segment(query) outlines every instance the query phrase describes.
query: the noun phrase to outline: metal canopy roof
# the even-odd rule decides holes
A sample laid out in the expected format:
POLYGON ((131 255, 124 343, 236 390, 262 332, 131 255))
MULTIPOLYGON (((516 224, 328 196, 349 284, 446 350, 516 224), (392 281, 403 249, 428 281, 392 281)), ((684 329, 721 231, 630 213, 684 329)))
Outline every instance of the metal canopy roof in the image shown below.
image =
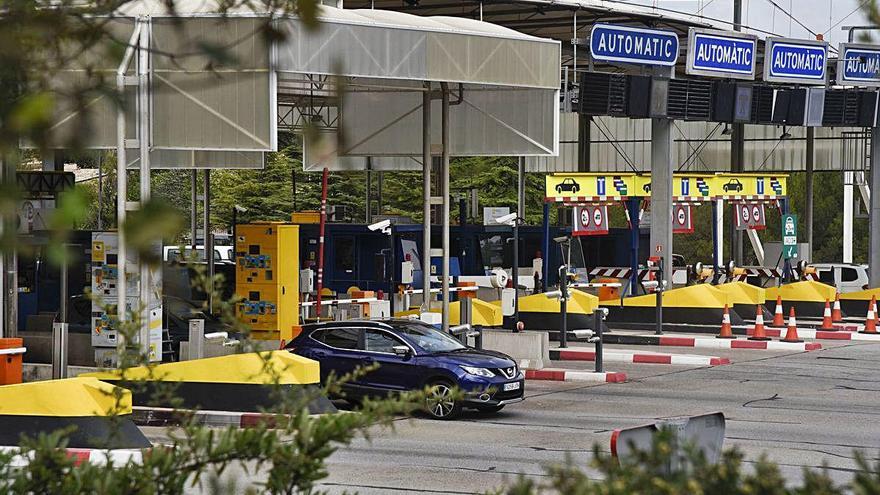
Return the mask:
MULTIPOLYGON (((731 29, 730 25, 708 21, 702 16, 682 14, 660 7, 640 5, 624 1, 588 0, 461 0, 345 0, 346 7, 360 9, 373 8, 429 16, 454 16, 472 19, 479 19, 527 34, 562 41, 563 65, 572 65, 574 53, 571 39, 588 37, 590 27, 595 23, 600 22, 639 26, 649 26, 673 30, 679 34, 682 51, 687 49, 687 31, 691 27, 731 29)), ((578 52, 577 66, 586 66, 588 47, 582 47, 578 52)))
MULTIPOLYGON (((149 85, 128 77, 124 81, 127 95, 146 90, 145 102, 138 101, 139 116, 146 109, 146 117, 135 123, 130 111, 124 136, 131 166, 139 160, 139 150, 148 150, 152 168, 232 168, 261 166, 263 152, 275 150, 278 127, 301 133, 317 121, 319 130, 346 137, 312 149, 313 165, 352 169, 352 161, 343 167, 338 164, 350 155, 359 169, 365 157, 395 157, 389 166, 397 170, 399 162, 412 166, 411 156, 421 155, 421 136, 411 133, 421 120, 421 98, 425 83, 448 83, 455 102, 450 112, 450 155, 548 155, 557 153, 561 43, 477 20, 445 16, 427 18, 394 11, 319 9, 319 26, 313 30, 295 16, 243 5, 224 12, 220 0, 182 0, 170 12, 164 0, 142 0, 125 4, 114 14, 118 39, 131 39, 124 60, 102 60, 100 69, 130 76, 140 74, 149 85), (232 62, 213 60, 201 49, 205 46, 230 46, 232 62), (262 22, 273 22, 289 36, 272 42, 260 35, 262 22), (147 147, 133 146, 143 127, 147 127, 147 147)), ((90 119, 94 128, 88 148, 117 148, 116 106, 102 94, 93 103, 90 119)), ((58 128, 80 125, 76 113, 59 108, 54 120, 58 128)), ((58 85, 73 84, 84 72, 73 64, 58 85)), ((430 124, 439 131, 439 108, 430 124)), ((438 149, 440 132, 434 132, 433 149, 438 149)))

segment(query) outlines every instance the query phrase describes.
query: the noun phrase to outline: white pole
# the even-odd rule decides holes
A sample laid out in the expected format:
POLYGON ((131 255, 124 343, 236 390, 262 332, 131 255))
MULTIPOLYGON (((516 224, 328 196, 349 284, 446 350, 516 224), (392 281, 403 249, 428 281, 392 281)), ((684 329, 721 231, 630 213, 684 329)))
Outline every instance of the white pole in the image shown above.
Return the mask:
MULTIPOLYGON (((149 20, 141 20, 142 24, 141 35, 139 39, 138 68, 138 108, 140 160, 139 168, 140 198, 139 207, 141 208, 149 201, 151 193, 149 150, 150 134, 149 71, 149 20)), ((151 275, 149 268, 141 255, 138 259, 139 280, 138 305, 141 311, 139 325, 138 342, 142 355, 149 353, 150 347, 149 329, 150 331, 151 275)), ((161 348, 156 350, 161 353, 161 348)))
POLYGON ((845 263, 851 263, 853 258, 853 195, 854 191, 853 184, 853 171, 844 171, 843 228, 843 257, 842 261, 845 263))

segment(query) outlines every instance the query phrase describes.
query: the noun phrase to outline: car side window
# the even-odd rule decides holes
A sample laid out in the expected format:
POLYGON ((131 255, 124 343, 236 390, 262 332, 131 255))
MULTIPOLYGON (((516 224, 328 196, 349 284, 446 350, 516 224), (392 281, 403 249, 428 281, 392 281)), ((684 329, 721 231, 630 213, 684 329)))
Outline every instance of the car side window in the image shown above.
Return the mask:
POLYGON ((359 337, 359 329, 344 328, 325 329, 321 334, 317 335, 313 334, 314 338, 324 343, 329 346, 340 349, 358 349, 359 337))
POLYGON ((858 271, 852 268, 845 267, 841 267, 841 282, 853 282, 859 280, 859 275, 858 271))
POLYGON ((820 281, 829 285, 835 285, 833 269, 819 269, 818 272, 820 281))
POLYGON ((366 329, 365 334, 365 351, 394 354, 393 346, 405 345, 402 341, 391 335, 386 332, 372 329, 366 329))

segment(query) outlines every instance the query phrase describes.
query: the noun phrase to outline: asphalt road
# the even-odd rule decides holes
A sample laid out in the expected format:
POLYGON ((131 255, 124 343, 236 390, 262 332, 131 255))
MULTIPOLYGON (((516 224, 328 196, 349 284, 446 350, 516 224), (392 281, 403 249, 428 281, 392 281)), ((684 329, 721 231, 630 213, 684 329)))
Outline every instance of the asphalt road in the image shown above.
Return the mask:
MULTIPOLYGON (((880 344, 832 345, 820 351, 792 354, 751 351, 725 351, 735 363, 711 368, 691 368, 657 365, 614 365, 614 370, 628 372, 631 382, 599 385, 567 382, 527 382, 527 400, 495 415, 469 414, 455 422, 443 422, 426 419, 400 419, 393 430, 376 430, 371 441, 360 439, 332 456, 328 476, 322 487, 333 493, 357 491, 361 493, 473 493, 496 489, 521 474, 541 478, 547 465, 562 462, 568 455, 575 463, 586 464, 594 443, 607 452, 612 429, 649 423, 661 418, 721 411, 727 416, 726 447, 737 446, 751 462, 764 453, 779 465, 788 479, 799 479, 803 467, 821 468, 825 462, 829 473, 840 483, 850 480, 855 467, 853 449, 861 449, 876 460, 880 446, 880 388, 875 375, 880 361, 880 344)), ((161 439, 161 431, 151 431, 153 438, 161 439)), ((576 363, 583 369, 593 363, 576 363)))

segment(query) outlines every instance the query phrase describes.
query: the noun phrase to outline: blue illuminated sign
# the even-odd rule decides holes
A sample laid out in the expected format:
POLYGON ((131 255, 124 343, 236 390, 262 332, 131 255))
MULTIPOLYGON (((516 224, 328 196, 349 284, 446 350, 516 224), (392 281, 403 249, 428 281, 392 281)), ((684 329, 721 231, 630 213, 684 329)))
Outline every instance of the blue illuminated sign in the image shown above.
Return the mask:
POLYGON ((636 28, 599 23, 594 25, 591 32, 590 48, 593 59, 603 61, 648 65, 673 66, 677 63, 679 51, 679 43, 677 34, 671 31, 636 28))
POLYGON ((770 82, 782 82, 825 85, 827 77, 827 68, 826 64, 828 51, 827 43, 818 41, 798 40, 779 38, 767 38, 765 48, 764 71, 764 80, 770 82))
POLYGON ((880 86, 880 46, 872 45, 841 43, 839 53, 837 79, 838 84, 861 86, 880 86))
POLYGON ((691 28, 689 32, 687 74, 729 78, 754 79, 755 69, 755 56, 757 45, 756 37, 747 34, 706 31, 691 28))

